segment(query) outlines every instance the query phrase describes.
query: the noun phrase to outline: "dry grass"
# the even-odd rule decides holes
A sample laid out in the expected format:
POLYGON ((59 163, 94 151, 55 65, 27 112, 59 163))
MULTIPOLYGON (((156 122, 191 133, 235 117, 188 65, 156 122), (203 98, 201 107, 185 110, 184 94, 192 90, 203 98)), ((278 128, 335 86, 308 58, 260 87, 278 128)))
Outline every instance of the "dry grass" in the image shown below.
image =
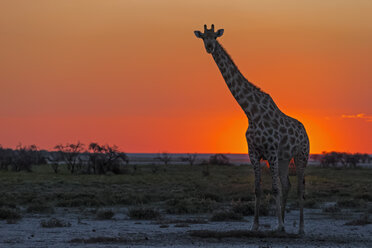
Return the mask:
POLYGON ((212 218, 211 216, 211 221, 240 221, 243 219, 243 215, 230 210, 231 211, 220 211, 213 213, 212 218))
POLYGON ((115 214, 112 210, 100 210, 96 213, 97 219, 102 220, 108 220, 112 219, 115 214))
POLYGON ((70 223, 66 222, 64 222, 56 218, 52 218, 48 220, 45 220, 41 221, 41 227, 46 228, 51 228, 66 227, 70 227, 71 225, 70 223))
POLYGON ((144 220, 148 220, 157 219, 161 217, 161 215, 159 211, 155 209, 151 208, 142 207, 138 207, 129 209, 127 216, 128 215, 131 219, 144 220))
POLYGON ((86 239, 82 238, 78 238, 70 240, 69 243, 75 243, 92 244, 102 243, 115 244, 124 244, 133 242, 133 240, 128 239, 120 237, 91 237, 93 238, 88 238, 86 239))
POLYGON ((226 238, 299 238, 299 236, 300 235, 281 232, 270 231, 266 232, 262 231, 237 230, 226 231, 222 231, 200 230, 194 230, 189 232, 190 235, 194 237, 205 238, 215 238, 219 239, 226 238))
POLYGON ((0 210, 0 220, 17 220, 21 218, 21 216, 19 212, 15 209, 5 207, 1 207, 0 210))

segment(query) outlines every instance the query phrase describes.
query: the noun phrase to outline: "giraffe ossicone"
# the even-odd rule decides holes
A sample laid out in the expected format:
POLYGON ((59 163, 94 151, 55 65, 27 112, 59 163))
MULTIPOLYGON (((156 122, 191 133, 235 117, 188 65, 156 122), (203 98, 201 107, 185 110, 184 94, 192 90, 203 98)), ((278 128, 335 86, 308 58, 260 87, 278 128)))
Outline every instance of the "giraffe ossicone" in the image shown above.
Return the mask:
POLYGON ((289 191, 291 186, 288 175, 288 169, 290 161, 294 158, 298 180, 298 193, 300 212, 300 218, 299 233, 304 234, 304 223, 303 212, 305 183, 304 174, 309 155, 309 142, 307 133, 302 123, 295 119, 284 114, 276 105, 270 95, 264 92, 246 79, 241 73, 229 55, 216 39, 224 34, 224 30, 220 29, 215 32, 213 23, 210 30, 204 24, 204 33, 198 31, 194 31, 197 38, 201 38, 204 43, 206 51, 212 55, 230 91, 248 118, 249 125, 246 134, 249 156, 254 169, 255 179, 255 207, 254 222, 252 226, 252 230, 258 230, 259 226, 259 212, 261 193, 261 168, 260 163, 261 159, 268 161, 272 177, 272 183, 273 195, 275 199, 278 222, 278 231, 284 231, 284 220, 285 208, 289 191))

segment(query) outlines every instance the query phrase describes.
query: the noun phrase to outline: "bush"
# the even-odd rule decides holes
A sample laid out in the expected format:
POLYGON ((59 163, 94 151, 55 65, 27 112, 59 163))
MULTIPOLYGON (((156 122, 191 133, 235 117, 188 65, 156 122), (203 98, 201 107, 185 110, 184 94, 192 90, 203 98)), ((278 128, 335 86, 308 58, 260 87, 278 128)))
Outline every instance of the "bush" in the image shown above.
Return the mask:
POLYGON ((365 202, 361 200, 352 200, 346 199, 348 200, 341 200, 337 202, 337 206, 341 208, 358 208, 363 207, 365 206, 365 202))
POLYGON ((341 212, 341 208, 337 205, 329 205, 331 206, 327 206, 322 209, 323 212, 330 213, 336 213, 341 212))
POLYGON ((111 210, 102 210, 98 211, 96 215, 97 215, 97 219, 106 220, 112 219, 112 217, 116 214, 111 210))
MULTIPOLYGON (((240 202, 234 202, 233 204, 232 211, 236 213, 242 214, 244 216, 249 216, 254 215, 255 206, 255 202, 254 201, 246 202, 242 202, 238 201, 240 202)), ((267 216, 271 215, 270 206, 269 201, 263 200, 261 200, 259 215, 260 213, 260 216, 267 216)))
POLYGON ((26 211, 28 212, 26 213, 54 213, 54 209, 51 207, 47 205, 41 204, 33 204, 29 206, 26 211))
POLYGON ((127 215, 132 219, 143 220, 156 219, 160 217, 161 215, 159 211, 152 208, 138 207, 140 208, 135 208, 129 209, 128 213, 127 215))
POLYGON ((48 228, 65 227, 70 227, 71 225, 71 224, 67 222, 67 223, 64 222, 60 220, 55 218, 52 218, 46 221, 46 220, 41 221, 41 226, 44 228, 48 228))
POLYGON ((243 219, 243 218, 242 214, 234 212, 235 211, 219 211, 214 213, 211 218, 211 221, 238 221, 243 219))
POLYGON ((212 156, 209 159, 209 164, 216 165, 231 165, 231 164, 228 157, 226 155, 222 154, 216 154, 212 156))
POLYGON ((14 220, 22 218, 18 211, 15 210, 10 208, 5 207, 1 207, 0 210, 0 219, 5 220, 14 220))
POLYGON ((177 198, 169 200, 165 203, 167 204, 166 212, 170 214, 185 214, 202 213, 211 212, 213 209, 215 203, 216 202, 209 199, 204 199, 192 198, 180 199, 177 198))

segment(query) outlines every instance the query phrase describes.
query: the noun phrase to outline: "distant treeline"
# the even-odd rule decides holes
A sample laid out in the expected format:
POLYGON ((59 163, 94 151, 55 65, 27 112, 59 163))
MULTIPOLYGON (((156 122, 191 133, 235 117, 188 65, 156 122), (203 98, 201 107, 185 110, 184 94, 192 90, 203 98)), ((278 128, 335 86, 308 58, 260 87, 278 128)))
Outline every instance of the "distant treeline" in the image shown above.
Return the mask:
POLYGON ((19 145, 14 149, 0 147, 0 168, 5 170, 22 171, 32 171, 32 166, 42 164, 50 164, 56 174, 59 172, 60 165, 66 165, 71 174, 79 173, 94 174, 104 174, 108 172, 119 174, 123 172, 123 165, 128 164, 129 162, 127 155, 119 150, 117 146, 103 145, 92 142, 87 147, 82 143, 79 142, 75 143, 59 144, 55 146, 53 151, 39 150, 36 145, 25 146, 19 145))
POLYGON ((334 167, 339 166, 355 168, 356 167, 358 163, 371 163, 372 161, 372 157, 368 154, 357 153, 351 154, 353 153, 340 152, 336 152, 332 151, 334 152, 324 152, 321 154, 315 154, 311 155, 312 159, 319 161, 321 166, 324 167, 334 167))
MULTIPOLYGON (((127 154, 119 150, 118 146, 112 145, 103 145, 93 142, 86 146, 80 142, 74 143, 60 144, 56 145, 52 151, 41 150, 35 145, 24 146, 20 144, 15 149, 3 148, 0 144, 0 169, 4 170, 21 171, 32 171, 32 165, 49 164, 55 173, 59 173, 61 165, 65 166, 71 174, 105 174, 109 172, 116 174, 126 173, 128 168, 129 160, 127 154)), ((334 167, 339 166, 355 168, 358 163, 372 163, 372 157, 368 154, 355 153, 355 154, 340 152, 324 152, 321 154, 312 154, 311 159, 319 162, 322 167, 334 167)), ((164 152, 153 158, 167 166, 173 161, 181 161, 193 165, 197 163, 197 158, 198 154, 187 154, 183 157, 173 158, 171 154, 164 152)), ((198 164, 204 165, 208 175, 209 165, 231 165, 228 157, 223 154, 216 154, 211 156, 206 160, 199 160, 198 164)), ((136 171, 137 167, 133 163, 133 170, 136 171)), ((158 168, 154 167, 155 172, 158 168)))
MULTIPOLYGON (((65 166, 71 174, 105 174, 109 172, 116 174, 126 173, 129 162, 129 158, 126 153, 120 151, 118 147, 114 145, 103 145, 93 142, 86 146, 82 142, 61 144, 56 145, 52 151, 43 150, 39 150, 36 145, 25 146, 20 144, 15 149, 3 148, 0 144, 0 169, 5 170, 32 172, 32 166, 42 164, 49 164, 55 173, 59 173, 61 165, 65 166)), ((217 154, 210 156, 209 160, 203 160, 198 164, 205 165, 231 165, 229 158, 223 154, 217 154)), ((171 154, 164 152, 153 158, 166 165, 175 160, 171 154)), ((198 156, 195 152, 194 154, 187 154, 177 159, 194 166, 198 156)), ((136 165, 133 165, 133 171, 137 169, 136 165)))

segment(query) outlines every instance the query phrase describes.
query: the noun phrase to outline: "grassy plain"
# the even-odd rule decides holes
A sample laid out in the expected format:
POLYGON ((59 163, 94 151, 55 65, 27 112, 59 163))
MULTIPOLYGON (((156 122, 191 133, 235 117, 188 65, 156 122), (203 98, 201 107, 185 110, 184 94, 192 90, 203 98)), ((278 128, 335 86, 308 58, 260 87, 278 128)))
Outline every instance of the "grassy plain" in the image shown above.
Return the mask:
MULTIPOLYGON (((223 206, 231 205, 237 202, 250 202, 254 200, 253 187, 254 178, 252 166, 210 166, 210 176, 203 176, 203 166, 173 165, 159 166, 154 173, 154 166, 137 166, 137 170, 133 170, 129 164, 127 174, 117 175, 72 175, 62 167, 60 174, 55 174, 50 166, 44 165, 34 166, 33 172, 22 172, 0 171, 0 207, 17 207, 22 206, 34 209, 47 209, 55 207, 95 207, 120 205, 127 206, 133 206, 152 205, 171 214, 214 212, 223 206)), ((322 202, 337 201, 340 207, 361 208, 367 207, 368 202, 372 201, 372 169, 344 169, 308 167, 306 171, 306 207, 319 207, 322 202)), ((271 183, 271 177, 267 169, 264 169, 262 183, 264 198, 270 201, 271 183)), ((292 187, 289 197, 289 205, 296 206, 296 200, 297 180, 296 176, 290 176, 292 187)))

